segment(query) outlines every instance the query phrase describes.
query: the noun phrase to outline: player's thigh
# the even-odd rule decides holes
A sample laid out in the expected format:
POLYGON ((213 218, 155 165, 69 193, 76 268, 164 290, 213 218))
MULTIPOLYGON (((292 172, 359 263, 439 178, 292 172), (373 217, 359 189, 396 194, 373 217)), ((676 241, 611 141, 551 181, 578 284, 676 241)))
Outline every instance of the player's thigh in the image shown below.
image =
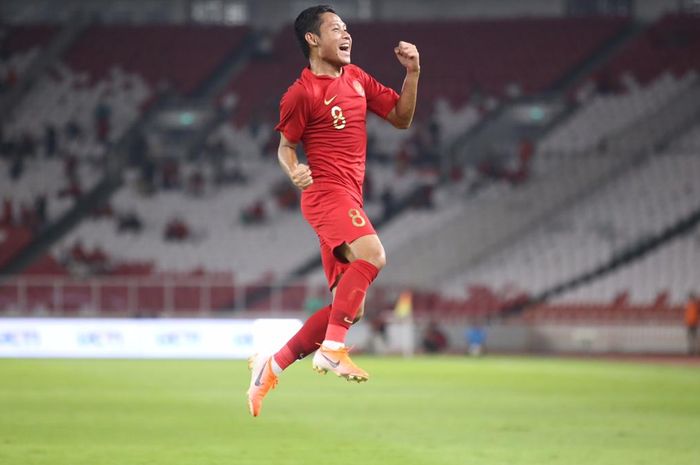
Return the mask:
POLYGON ((359 237, 350 243, 343 244, 340 248, 340 252, 347 260, 351 262, 357 259, 361 259, 369 262, 380 269, 384 267, 386 263, 386 254, 383 246, 377 234, 372 234, 359 237))

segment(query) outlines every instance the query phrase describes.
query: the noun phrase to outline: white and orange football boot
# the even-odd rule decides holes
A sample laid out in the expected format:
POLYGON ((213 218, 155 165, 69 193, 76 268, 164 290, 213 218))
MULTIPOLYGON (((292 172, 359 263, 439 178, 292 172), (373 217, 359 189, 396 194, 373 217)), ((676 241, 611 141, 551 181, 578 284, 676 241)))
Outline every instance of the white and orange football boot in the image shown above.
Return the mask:
POLYGON ((259 416, 262 408, 262 402, 267 393, 276 386, 278 382, 278 378, 274 373, 271 365, 272 357, 267 357, 256 354, 248 358, 248 366, 251 371, 251 379, 249 388, 247 392, 249 410, 253 417, 259 416))
POLYGON ((349 356, 349 352, 350 348, 344 347, 337 349, 331 349, 321 345, 314 355, 312 363, 313 369, 319 373, 326 374, 329 370, 338 376, 344 378, 348 381, 353 381, 360 382, 367 381, 369 377, 368 373, 353 363, 349 356))

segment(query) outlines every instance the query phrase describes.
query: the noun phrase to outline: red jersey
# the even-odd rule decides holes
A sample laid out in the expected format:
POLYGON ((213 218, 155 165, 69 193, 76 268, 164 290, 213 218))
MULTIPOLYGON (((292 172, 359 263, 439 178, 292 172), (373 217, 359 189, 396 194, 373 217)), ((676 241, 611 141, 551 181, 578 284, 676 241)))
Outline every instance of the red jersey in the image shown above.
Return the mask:
POLYGON ((314 182, 305 192, 324 186, 346 188, 362 205, 362 187, 364 179, 366 154, 366 113, 368 109, 384 119, 394 107, 399 97, 395 91, 384 86, 356 65, 345 65, 339 78, 314 75, 307 66, 282 98, 280 104, 280 121, 275 129, 283 133, 286 139, 293 143, 302 141, 314 182))

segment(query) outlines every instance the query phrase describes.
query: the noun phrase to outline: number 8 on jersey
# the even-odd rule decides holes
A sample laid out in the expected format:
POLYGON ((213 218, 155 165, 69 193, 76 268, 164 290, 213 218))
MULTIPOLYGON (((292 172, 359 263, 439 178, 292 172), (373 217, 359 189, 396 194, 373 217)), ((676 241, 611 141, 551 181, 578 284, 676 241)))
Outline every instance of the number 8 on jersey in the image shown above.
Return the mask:
POLYGON ((366 221, 358 209, 353 208, 349 210, 348 214, 351 219, 353 226, 358 227, 362 227, 366 225, 366 221))

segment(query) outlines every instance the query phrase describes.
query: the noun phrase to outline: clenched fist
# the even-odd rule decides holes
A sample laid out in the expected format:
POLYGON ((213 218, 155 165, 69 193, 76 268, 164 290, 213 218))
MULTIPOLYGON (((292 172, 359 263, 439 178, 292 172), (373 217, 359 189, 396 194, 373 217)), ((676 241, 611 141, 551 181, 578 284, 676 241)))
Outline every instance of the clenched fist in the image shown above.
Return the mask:
POLYGON ((310 186, 313 182, 312 174, 310 169, 307 165, 303 164, 299 164, 290 172, 290 178, 294 185, 303 190, 310 186))
POLYGON ((400 63, 410 72, 415 72, 420 71, 419 53, 415 45, 404 41, 400 41, 394 51, 400 63))

